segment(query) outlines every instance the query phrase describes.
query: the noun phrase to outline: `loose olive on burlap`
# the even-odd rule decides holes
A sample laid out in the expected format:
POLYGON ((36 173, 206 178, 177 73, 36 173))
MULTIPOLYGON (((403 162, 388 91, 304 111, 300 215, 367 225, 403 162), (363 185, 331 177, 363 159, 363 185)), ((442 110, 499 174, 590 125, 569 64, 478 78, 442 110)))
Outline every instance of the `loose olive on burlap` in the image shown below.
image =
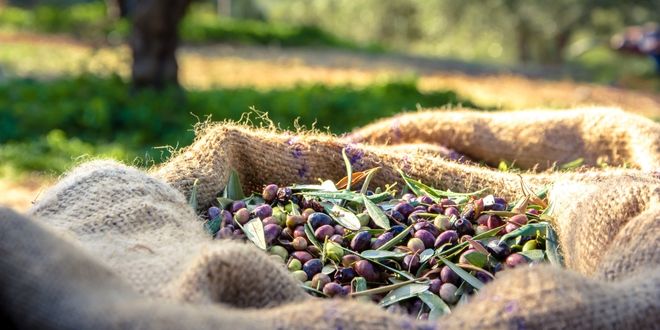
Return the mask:
POLYGON ((256 328, 306 329, 395 328, 653 328, 660 320, 660 254, 658 249, 660 238, 660 124, 615 110, 590 109, 583 111, 541 111, 488 113, 439 111, 407 114, 375 123, 344 137, 253 129, 231 123, 201 126, 197 140, 164 164, 148 173, 110 161, 93 161, 77 167, 41 196, 25 217, 5 209, 0 211, 0 320, 19 328, 256 328), (611 165, 625 165, 631 168, 609 168, 569 173, 523 173, 522 178, 532 189, 551 183, 550 199, 554 206, 555 226, 565 258, 566 270, 548 265, 505 271, 476 295, 472 301, 433 323, 390 314, 373 304, 342 299, 317 299, 306 295, 284 268, 251 244, 211 241, 186 200, 194 181, 198 179, 199 207, 206 207, 226 182, 231 168, 238 170, 245 191, 257 191, 266 183, 285 184, 311 182, 319 177, 337 179, 345 174, 340 151, 345 147, 356 171, 381 165, 382 170, 372 183, 379 186, 399 179, 396 168, 437 187, 459 191, 471 191, 486 187, 505 197, 520 197, 520 176, 445 160, 432 144, 443 144, 472 158, 490 163, 515 159, 523 169, 538 164, 541 168, 582 157, 589 166, 605 159, 611 165))

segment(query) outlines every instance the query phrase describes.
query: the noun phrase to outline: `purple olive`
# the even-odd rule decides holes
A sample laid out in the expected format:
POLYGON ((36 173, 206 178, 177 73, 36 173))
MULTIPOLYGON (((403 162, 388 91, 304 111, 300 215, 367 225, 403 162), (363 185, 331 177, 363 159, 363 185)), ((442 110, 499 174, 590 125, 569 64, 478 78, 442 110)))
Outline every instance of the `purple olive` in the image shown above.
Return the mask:
POLYGON ((480 271, 476 272, 475 275, 473 275, 483 283, 487 283, 491 281, 492 279, 489 275, 483 272, 480 271))
POLYGON ((423 243, 426 249, 427 248, 433 248, 434 246, 435 238, 429 231, 425 230, 422 229, 415 232, 414 236, 415 238, 419 238, 423 243))
POLYGON ((455 220, 452 224, 453 229, 461 236, 466 235, 470 235, 474 233, 474 231, 472 225, 470 221, 464 218, 460 218, 455 220))
POLYGON ((458 233, 454 230, 447 230, 443 232, 436 238, 434 245, 435 248, 438 248, 443 245, 448 243, 452 244, 452 245, 457 243, 458 241, 458 233))
POLYGON ((447 208, 451 206, 454 206, 454 208, 457 204, 453 201, 447 198, 443 198, 439 203, 443 208, 447 208))
POLYGON ((271 244, 280 234, 282 230, 282 229, 279 225, 275 224, 269 224, 265 226, 264 227, 264 234, 266 242, 266 243, 271 244))
POLYGON ((284 203, 288 201, 292 196, 292 191, 290 188, 286 187, 281 187, 283 188, 278 188, 277 194, 277 198, 280 202, 284 203))
POLYGON ((351 254, 347 254, 342 257, 342 261, 341 262, 344 267, 351 267, 357 262, 361 260, 361 259, 359 256, 351 254))
POLYGON ((394 206, 393 210, 398 212, 400 213, 406 218, 412 213, 414 209, 412 205, 408 203, 404 202, 400 202, 394 206))
POLYGON ((326 284, 323 288, 323 293, 329 297, 335 297, 344 296, 346 295, 343 288, 340 284, 333 282, 331 282, 326 284))
POLYGON ((329 225, 323 225, 316 229, 314 235, 318 240, 322 242, 326 240, 325 239, 330 237, 334 234, 334 230, 333 226, 329 225))
POLYGON ((280 236, 280 239, 285 241, 290 240, 294 238, 293 234, 293 230, 291 228, 285 227, 285 229, 284 227, 280 236))
POLYGON ((313 276, 312 281, 312 287, 318 290, 322 290, 324 286, 331 282, 331 281, 330 277, 326 274, 322 273, 318 273, 313 276))
POLYGON ((505 232, 508 233, 509 233, 519 228, 520 227, 516 224, 511 223, 507 223, 507 224, 504 229, 505 232))
POLYGON ((371 247, 374 250, 379 248, 392 239, 393 239, 394 235, 392 232, 386 232, 378 236, 376 240, 372 242, 371 247))
POLYGON ((357 277, 357 274, 354 269, 349 267, 344 267, 346 268, 341 268, 336 271, 334 277, 335 281, 339 282, 340 283, 350 283, 353 279, 353 278, 357 277))
POLYGON ((513 268, 514 268, 521 265, 527 264, 528 262, 527 258, 522 255, 518 253, 513 253, 507 257, 505 262, 508 267, 513 268))
POLYGON ((361 252, 365 250, 370 247, 371 241, 371 235, 370 233, 366 231, 361 231, 363 232, 358 232, 353 238, 350 243, 350 246, 352 250, 357 252, 361 252))
POLYGON ((208 209, 208 215, 211 220, 216 218, 220 216, 220 211, 221 211, 218 207, 214 206, 213 206, 208 209))
POLYGON ((324 213, 319 212, 315 212, 315 213, 310 214, 307 219, 307 220, 310 224, 314 230, 324 225, 331 225, 333 221, 331 217, 328 215, 324 213))
POLYGON ((354 264, 354 268, 357 273, 362 277, 364 277, 367 281, 372 282, 378 281, 380 278, 379 274, 375 270, 373 266, 369 261, 365 260, 360 260, 354 264))
POLYGON ((495 197, 494 200, 496 204, 508 205, 507 204, 507 202, 505 198, 501 197, 495 197))
POLYGON ((488 220, 486 225, 489 229, 493 229, 501 226, 505 224, 505 223, 500 217, 496 216, 491 216, 488 220))
POLYGON ((461 217, 460 216, 460 213, 458 209, 456 207, 452 206, 445 208, 444 212, 444 216, 445 215, 449 217, 454 216, 457 218, 461 217))
POLYGON ((351 285, 349 284, 342 286, 342 296, 346 296, 350 294, 352 291, 351 285))
POLYGON ((405 223, 406 221, 406 217, 405 217, 399 212, 395 210, 390 210, 387 214, 391 219, 399 223, 405 223))
POLYGON ((422 221, 415 223, 415 224, 413 228, 417 231, 420 230, 425 230, 432 234, 434 237, 434 239, 439 235, 440 231, 435 227, 433 223, 426 221, 422 221))
POLYGON ((294 238, 298 237, 307 238, 307 236, 304 230, 304 226, 302 225, 298 225, 300 226, 295 227, 293 231, 293 236, 294 238))
POLYGON ((425 218, 420 214, 426 213, 425 210, 414 210, 408 217, 408 223, 415 223, 423 220, 425 218))
POLYGON ((429 291, 431 291, 433 293, 438 294, 442 283, 441 279, 436 279, 438 278, 431 280, 429 283, 429 291))
POLYGON ((403 195, 402 195, 401 199, 409 202, 415 199, 415 195, 411 193, 407 193, 403 195))
POLYGON ((242 209, 237 210, 234 215, 234 220, 242 225, 244 225, 246 223, 250 220, 250 215, 247 209, 245 208, 240 208, 242 209))
POLYGON ((443 266, 440 273, 440 279, 441 279, 443 283, 451 283, 456 285, 460 282, 460 278, 452 269, 447 266, 443 266))
POLYGON ((511 252, 511 250, 509 246, 504 242, 498 241, 500 240, 495 239, 490 241, 486 244, 486 249, 490 252, 492 256, 499 260, 504 260, 511 252))
POLYGON ((236 213, 239 210, 247 207, 246 203, 244 201, 238 200, 239 201, 234 201, 231 205, 230 210, 232 213, 236 213))
POLYGON ((296 259, 297 259, 303 264, 304 264, 309 261, 313 258, 311 254, 309 252, 305 251, 296 251, 292 253, 291 252, 291 256, 296 259))
POLYGON ((323 268, 323 264, 320 259, 311 259, 309 260, 303 264, 303 271, 307 274, 308 278, 313 278, 313 276, 321 272, 322 268, 323 268))
POLYGON ((539 215, 540 213, 540 211, 536 209, 527 209, 526 213, 529 213, 535 215, 539 215))
POLYGON ((266 204, 263 204, 258 206, 253 210, 253 214, 257 217, 263 220, 264 219, 271 216, 272 214, 272 209, 270 205, 266 204))
POLYGON ((461 218, 463 218, 469 221, 474 220, 476 215, 475 206, 473 205, 468 205, 468 206, 464 208, 462 215, 461 213, 461 218))
POLYGON ((307 220, 308 220, 309 216, 317 211, 313 210, 315 209, 310 208, 306 208, 301 212, 301 216, 307 220))
POLYGON ((489 210, 496 211, 505 211, 507 207, 507 205, 505 204, 496 203, 491 206, 490 206, 489 210))
POLYGON ((274 217, 271 216, 264 218, 262 221, 264 225, 274 224, 279 226, 279 221, 274 217))
POLYGON ((226 210, 222 210, 219 215, 220 216, 222 220, 222 224, 225 226, 232 225, 233 223, 233 218, 231 212, 230 212, 226 210))
POLYGON ((404 269, 409 271, 411 272, 415 272, 419 266, 420 264, 420 260, 419 255, 415 254, 413 255, 407 255, 404 257, 402 265, 404 269))
POLYGON ((277 197, 277 193, 279 188, 277 185, 273 184, 269 184, 264 187, 262 194, 263 199, 268 203, 270 203, 274 201, 277 197))
POLYGON ((341 235, 341 236, 345 235, 346 231, 344 227, 340 225, 336 225, 334 226, 335 234, 341 235))
POLYGON ((431 204, 433 203, 433 199, 430 197, 425 195, 418 198, 418 201, 423 204, 431 204))
POLYGON ((442 299, 446 302, 450 304, 454 304, 457 302, 460 297, 455 294, 457 290, 457 288, 454 284, 450 283, 445 283, 440 287, 439 294, 442 299))
POLYGON ((225 228, 221 228, 216 234, 215 238, 218 239, 222 239, 231 238, 233 234, 233 229, 229 227, 223 227, 225 228))
POLYGON ((523 214, 518 214, 509 218, 509 223, 514 223, 519 225, 520 226, 527 224, 528 220, 527 216, 523 214))
POLYGON ((305 238, 301 237, 295 237, 292 241, 292 246, 295 250, 299 251, 303 251, 306 250, 307 246, 308 246, 307 241, 305 238))
POLYGON ((422 213, 426 213, 427 207, 423 205, 419 205, 414 207, 413 212, 417 211, 418 212, 422 213))
POLYGON ((429 206, 428 205, 427 211, 428 213, 439 214, 443 213, 444 210, 442 206, 438 204, 433 204, 429 206))

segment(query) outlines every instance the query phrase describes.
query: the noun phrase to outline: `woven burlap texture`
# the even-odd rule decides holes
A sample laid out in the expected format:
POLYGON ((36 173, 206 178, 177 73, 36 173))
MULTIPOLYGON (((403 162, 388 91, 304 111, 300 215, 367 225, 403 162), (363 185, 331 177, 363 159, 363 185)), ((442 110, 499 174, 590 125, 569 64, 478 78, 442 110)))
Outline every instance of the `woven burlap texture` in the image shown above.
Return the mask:
POLYGON ((114 162, 96 161, 79 166, 43 195, 28 213, 36 222, 3 210, 0 226, 0 251, 7 256, 0 261, 0 297, 7 312, 2 316, 18 326, 188 328, 438 328, 442 327, 537 328, 608 328, 651 327, 657 323, 660 294, 659 260, 660 180, 652 171, 658 168, 660 126, 645 119, 613 110, 476 113, 464 111, 412 113, 376 123, 342 138, 321 134, 281 132, 270 129, 252 129, 236 124, 206 125, 195 143, 149 174, 114 162), (246 190, 258 190, 266 183, 312 182, 319 177, 337 179, 345 175, 340 151, 345 147, 356 171, 381 165, 375 186, 399 180, 395 168, 402 168, 410 175, 442 188, 465 192, 489 186, 494 192, 511 198, 520 196, 520 176, 453 162, 435 155, 433 144, 440 142, 475 159, 512 161, 523 154, 537 162, 517 162, 527 167, 583 157, 589 165, 604 157, 612 164, 627 164, 638 169, 608 169, 571 173, 523 173, 522 178, 532 189, 551 183, 550 200, 555 204, 555 227, 565 254, 566 270, 546 265, 503 272, 468 304, 435 322, 425 322, 387 313, 372 304, 343 300, 310 299, 280 265, 250 244, 211 241, 185 201, 195 180, 199 180, 198 201, 205 208, 225 184, 231 167, 237 170, 246 190), (525 132, 546 138, 542 141, 520 133, 524 127, 535 127, 525 132), (580 148, 562 147, 570 136, 580 148), (493 136, 517 136, 517 140, 493 140, 493 136), (544 152, 537 144, 565 152, 544 152), (490 140, 492 148, 475 147, 490 140), (594 141, 593 133, 604 138, 594 141))

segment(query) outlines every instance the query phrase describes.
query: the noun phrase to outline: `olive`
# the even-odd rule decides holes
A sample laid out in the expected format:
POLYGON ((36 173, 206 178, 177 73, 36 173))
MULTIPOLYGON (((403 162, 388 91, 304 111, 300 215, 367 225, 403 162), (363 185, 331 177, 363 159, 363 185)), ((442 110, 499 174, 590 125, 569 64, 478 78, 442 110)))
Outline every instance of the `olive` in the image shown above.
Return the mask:
POLYGON ((220 216, 220 211, 221 211, 218 207, 214 206, 213 206, 208 209, 208 216, 211 220, 216 218, 220 216))
POLYGON ((390 210, 387 214, 389 218, 399 223, 403 223, 406 221, 406 217, 405 217, 399 212, 395 210, 390 210))
POLYGON ((419 266, 420 264, 420 259, 418 254, 415 254, 411 255, 406 255, 403 260, 403 268, 411 272, 415 272, 419 266))
POLYGON ((351 267, 357 262, 361 260, 362 259, 358 256, 353 254, 347 254, 342 257, 342 261, 341 262, 344 267, 351 267))
POLYGON ((423 243, 426 248, 433 248, 434 246, 435 238, 429 231, 425 230, 421 229, 423 230, 417 230, 414 235, 414 237, 420 239, 423 243))
POLYGON ((458 300, 460 297, 455 294, 458 288, 453 284, 451 283, 444 283, 440 288, 439 293, 440 297, 446 302, 450 304, 455 304, 458 300))
POLYGON ((373 249, 377 249, 379 248, 392 239, 393 239, 394 236, 392 232, 385 232, 377 237, 375 241, 372 242, 371 247, 373 249))
POLYGON ((451 224, 448 217, 444 215, 438 215, 434 220, 434 226, 441 231, 445 231, 451 228, 451 224))
POLYGON ((344 296, 348 294, 345 292, 343 287, 339 284, 334 282, 331 282, 326 284, 323 288, 323 293, 329 297, 344 296))
POLYGON ((221 228, 216 234, 215 238, 218 239, 222 239, 231 238, 233 234, 233 229, 229 227, 223 227, 225 228, 221 228))
POLYGON ((286 260, 288 256, 288 252, 285 248, 281 246, 275 245, 270 248, 269 251, 272 254, 280 256, 282 260, 286 260))
POLYGON ((280 224, 278 220, 275 217, 271 216, 262 220, 264 226, 270 224, 274 224, 279 226, 280 224))
POLYGON ((292 196, 292 192, 291 188, 285 187, 281 187, 283 188, 278 188, 277 194, 277 198, 279 201, 284 203, 288 201, 292 196))
POLYGON ((268 203, 270 203, 274 201, 277 197, 277 193, 279 188, 276 184, 270 184, 265 186, 262 192, 262 198, 268 203))
MULTIPOLYGON (((297 259, 303 264, 304 264, 313 258, 311 254, 309 252, 305 251, 296 251, 292 253, 291 252, 291 256, 296 259, 297 259)), ((278 246, 275 246, 270 249, 277 247, 278 246)))
POLYGON ((457 231, 457 232, 460 236, 467 235, 472 235, 474 232, 471 222, 465 218, 459 218, 452 223, 452 228, 457 231))
POLYGON ((241 208, 234 213, 234 220, 242 225, 246 223, 250 220, 250 216, 249 211, 245 208, 241 208))
POLYGON ((505 262, 508 267, 514 268, 520 265, 523 265, 528 263, 528 262, 527 258, 522 255, 518 253, 513 253, 507 257, 505 262))
POLYGON ((329 241, 331 241, 341 245, 343 244, 343 237, 341 235, 335 234, 329 238, 329 241))
POLYGON ((536 240, 529 240, 523 245, 522 250, 522 251, 526 251, 533 250, 537 248, 537 244, 536 240))
POLYGON ((412 205, 408 203, 404 202, 400 202, 394 206, 393 210, 398 212, 402 214, 404 218, 406 218, 412 213, 414 209, 412 205))
POLYGON ((239 210, 247 207, 246 203, 243 201, 240 200, 232 202, 230 209, 231 213, 235 213, 239 210))
POLYGON ((522 214, 518 214, 509 218, 509 223, 514 223, 519 225, 520 226, 525 225, 528 221, 528 219, 526 215, 522 214))
POLYGON ((454 230, 447 230, 438 235, 438 236, 435 241, 434 246, 436 248, 438 248, 445 244, 449 243, 453 245, 457 243, 458 241, 458 233, 454 230))
POLYGON ((275 224, 269 224, 264 226, 264 237, 266 241, 266 243, 271 244, 280 234, 282 230, 282 229, 279 225, 275 224))
POLYGON ((307 220, 310 224, 314 230, 324 225, 329 225, 333 222, 332 218, 328 215, 324 213, 318 212, 317 212, 310 214, 307 218, 307 220))
POLYGON ((323 264, 320 259, 310 259, 310 260, 304 263, 303 266, 303 271, 307 274, 308 278, 312 278, 315 275, 321 272, 322 268, 323 268, 323 264))
POLYGON ((331 282, 331 280, 329 276, 323 273, 316 273, 312 278, 312 286, 313 288, 318 290, 322 290, 325 285, 331 282))
POLYGON ((295 250, 300 251, 304 251, 307 247, 308 246, 307 241, 305 238, 301 237, 295 237, 292 242, 292 246, 295 250))
POLYGON ((453 201, 447 198, 444 198, 440 200, 439 204, 444 208, 446 208, 452 206, 456 206, 457 204, 453 201))
POLYGON ((350 243, 350 246, 352 250, 357 252, 361 252, 367 249, 370 245, 371 235, 370 233, 366 231, 361 231, 363 232, 358 232, 353 238, 350 243))
POLYGON ((335 280, 340 283, 350 283, 357 275, 357 274, 354 269, 349 267, 344 267, 346 268, 341 268, 336 271, 334 277, 335 280))
POLYGON ((422 221, 415 223, 415 224, 413 228, 417 231, 420 230, 425 230, 432 234, 434 238, 438 236, 440 232, 433 224, 433 223, 426 221, 422 221))
POLYGON ((346 231, 344 227, 340 225, 335 225, 334 227, 335 233, 342 236, 346 234, 346 231))
POLYGON ((307 208, 301 212, 301 216, 307 220, 308 221, 310 220, 308 219, 311 214, 316 213, 316 211, 312 208, 307 208))
POLYGON ((307 279, 307 274, 302 270, 295 270, 297 271, 293 271, 292 274, 294 278, 301 282, 306 282, 308 278, 307 279))
POLYGON ((443 266, 440 273, 440 279, 441 279, 443 283, 451 283, 456 285, 460 282, 460 278, 452 269, 447 266, 443 266))
POLYGON ((334 230, 333 226, 329 225, 322 225, 316 229, 314 235, 318 240, 322 242, 326 240, 325 239, 330 237, 334 234, 334 230))
POLYGON ((305 232, 304 227, 303 225, 298 225, 300 226, 295 227, 293 231, 293 236, 294 238, 297 237, 307 238, 307 236, 305 232))
POLYGON ((270 205, 267 204, 263 204, 258 206, 253 210, 254 215, 260 219, 264 219, 272 215, 272 209, 270 205))
POLYGON ((417 254, 421 253, 425 248, 426 245, 422 239, 415 237, 413 238, 412 238, 408 241, 407 246, 410 250, 412 253, 417 254))
POLYGON ((298 259, 292 258, 291 258, 287 264, 287 266, 288 270, 293 272, 294 271, 301 270, 302 268, 302 264, 298 259))
POLYGON ((504 242, 498 241, 500 240, 495 239, 490 241, 486 244, 486 249, 490 252, 492 256, 499 260, 504 260, 511 252, 511 248, 504 242))
POLYGON ((429 206, 428 205, 427 212, 429 213, 438 214, 442 214, 444 210, 439 204, 433 204, 429 206))
POLYGON ((286 219, 286 226, 293 229, 294 228, 305 223, 305 219, 302 216, 298 215, 288 215, 286 219))
POLYGON ((444 213, 445 216, 451 217, 453 216, 457 218, 460 217, 460 213, 458 209, 456 207, 452 206, 445 208, 444 213))
POLYGON ((273 211, 272 216, 276 219, 277 219, 279 225, 281 226, 285 226, 286 224, 287 216, 286 212, 279 207, 277 207, 273 209, 273 211))
POLYGON ((365 260, 360 260, 354 264, 354 268, 357 273, 362 277, 363 277, 368 281, 373 282, 378 281, 380 277, 373 266, 369 261, 365 260))
POLYGON ((425 204, 431 204, 433 203, 433 199, 430 197, 426 195, 422 196, 417 199, 420 203, 425 204))
POLYGON ((442 283, 441 279, 436 279, 438 278, 431 280, 429 283, 429 291, 431 291, 433 293, 438 294, 442 283))

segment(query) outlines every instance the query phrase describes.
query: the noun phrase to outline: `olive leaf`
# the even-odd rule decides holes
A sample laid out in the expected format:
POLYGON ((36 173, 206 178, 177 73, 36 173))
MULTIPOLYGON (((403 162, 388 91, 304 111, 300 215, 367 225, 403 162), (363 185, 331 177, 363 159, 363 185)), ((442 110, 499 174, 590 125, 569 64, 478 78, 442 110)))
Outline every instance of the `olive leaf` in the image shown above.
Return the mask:
POLYGON ((319 243, 314 234, 314 232, 309 222, 306 222, 304 226, 303 225, 306 236, 309 240, 319 251, 323 251, 321 244, 319 243))
POLYGON ((394 258, 401 258, 408 254, 409 253, 403 252, 388 251, 380 250, 366 250, 361 253, 361 255, 367 258, 379 259, 394 258))
MULTIPOLYGON (((363 203, 363 195, 359 193, 346 191, 305 191, 298 193, 306 197, 316 197, 320 198, 329 199, 333 203, 337 203, 336 199, 337 200, 345 200, 359 203, 363 203)), ((377 203, 389 198, 392 197, 392 193, 388 191, 376 194, 366 197, 371 201, 377 203)))
POLYGON ((387 242, 377 249, 378 250, 382 250, 382 251, 391 249, 393 247, 404 239, 412 229, 414 225, 411 225, 406 228, 400 233, 387 242))
POLYGON ((334 272, 336 271, 336 266, 332 264, 328 264, 323 267, 321 272, 324 274, 329 275, 334 272))
POLYGON ((215 235, 219 230, 221 226, 221 217, 217 217, 208 221, 204 224, 206 231, 212 235, 215 235))
POLYGON ((330 208, 327 204, 323 204, 326 211, 337 223, 346 228, 352 230, 359 230, 361 226, 359 220, 355 214, 348 210, 338 205, 334 204, 330 208))
POLYGON ((485 285, 481 281, 469 273, 462 269, 462 268, 443 257, 439 256, 438 258, 446 265, 456 273, 456 274, 473 287, 478 290, 482 288, 485 285))
POLYGON ((197 198, 198 190, 198 179, 195 179, 193 186, 191 190, 191 194, 189 200, 189 205, 194 209, 192 210, 197 210, 198 204, 197 198))
POLYGON ((384 229, 390 229, 390 222, 388 218, 382 210, 378 206, 368 199, 366 195, 362 195, 364 204, 369 215, 376 225, 384 229))
POLYGON ((221 209, 225 209, 226 210, 233 202, 233 200, 228 198, 222 197, 218 197, 217 200, 221 209))
POLYGON ((322 297, 328 297, 321 291, 316 289, 309 286, 305 285, 301 283, 300 285, 304 290, 312 292, 322 297))
POLYGON ((239 224, 241 223, 236 222, 245 234, 249 240, 253 242, 255 245, 265 251, 267 247, 265 237, 263 224, 259 218, 256 218, 251 220, 244 225, 239 224))
POLYGON ((552 226, 548 225, 547 227, 545 244, 546 250, 546 255, 550 263, 559 266, 563 266, 563 257, 561 253, 558 239, 557 235, 552 226))
POLYGON ((483 268, 487 263, 488 262, 487 255, 486 255, 482 253, 478 252, 476 253, 469 253, 464 255, 466 259, 467 259, 469 263, 480 268, 483 268))
MULTIPOLYGON (((367 289, 367 282, 365 278, 361 277, 356 277, 351 281, 352 293, 356 293, 368 290, 367 289)), ((364 301, 370 301, 370 298, 367 296, 359 296, 354 298, 364 301)))
POLYGON ((350 191, 352 180, 352 167, 350 161, 347 156, 346 154, 346 150, 344 147, 342 150, 342 155, 346 169, 347 175, 346 191, 350 191))
POLYGON ((545 257, 545 252, 544 254, 543 250, 538 249, 534 249, 534 250, 523 251, 518 253, 533 261, 538 262, 539 262, 543 261, 545 257))
POLYGON ((385 307, 397 302, 415 297, 419 294, 428 290, 430 284, 411 283, 406 285, 405 285, 391 291, 379 302, 379 306, 385 307))
POLYGON ((518 228, 513 231, 502 236, 500 239, 501 242, 505 242, 520 236, 527 236, 536 235, 537 231, 546 232, 548 225, 546 222, 540 222, 538 223, 529 223, 518 228))
POLYGON ((422 251, 419 256, 420 258, 420 263, 423 263, 430 259, 434 254, 436 252, 432 249, 427 249, 423 251, 422 251))
POLYGON ((365 171, 367 174, 363 184, 362 185, 360 192, 362 194, 366 194, 368 190, 368 187, 373 177, 380 168, 381 167, 377 167, 369 170, 365 171))
POLYGON ((436 200, 442 197, 464 197, 475 196, 480 194, 488 190, 488 188, 486 188, 476 191, 468 193, 460 193, 436 189, 424 184, 420 180, 415 180, 409 177, 401 170, 397 169, 406 184, 415 194, 419 196, 424 195, 428 195, 436 200))
POLYGON ((418 294, 418 296, 430 309, 428 320, 435 320, 446 314, 450 314, 451 312, 450 308, 441 298, 434 294, 428 291, 423 292, 418 294))
POLYGON ((230 173, 228 182, 223 193, 223 197, 233 200, 240 200, 245 198, 241 185, 238 173, 232 169, 230 173))

